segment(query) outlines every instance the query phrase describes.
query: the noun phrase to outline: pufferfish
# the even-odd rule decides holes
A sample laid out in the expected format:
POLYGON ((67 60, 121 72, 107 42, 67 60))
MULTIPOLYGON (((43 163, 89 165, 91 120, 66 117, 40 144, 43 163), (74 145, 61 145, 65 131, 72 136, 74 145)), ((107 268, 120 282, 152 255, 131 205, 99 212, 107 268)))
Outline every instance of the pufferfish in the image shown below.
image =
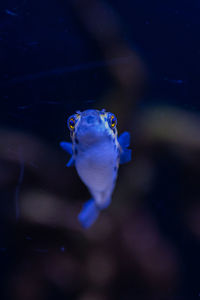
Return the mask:
POLYGON ((104 109, 100 111, 98 110, 90 109, 82 112, 78 111, 73 115, 69 117, 67 122, 71 137, 72 143, 66 142, 61 142, 60 146, 72 156, 66 166, 69 166, 75 165, 78 175, 90 191, 92 198, 84 204, 81 211, 78 216, 78 220, 84 228, 88 228, 95 222, 99 215, 100 211, 108 207, 111 201, 111 198, 116 182, 119 164, 125 163, 131 161, 131 151, 128 147, 130 143, 130 134, 126 131, 118 137, 117 130, 117 121, 116 117, 113 113, 107 112, 104 109))

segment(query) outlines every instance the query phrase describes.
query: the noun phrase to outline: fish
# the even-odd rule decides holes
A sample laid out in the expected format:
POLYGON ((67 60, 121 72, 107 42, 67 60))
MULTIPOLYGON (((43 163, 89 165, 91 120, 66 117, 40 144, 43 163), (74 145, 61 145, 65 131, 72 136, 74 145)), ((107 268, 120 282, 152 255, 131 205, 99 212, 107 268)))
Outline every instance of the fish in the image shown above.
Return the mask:
POLYGON ((132 149, 128 149, 130 142, 130 132, 124 132, 118 138, 117 125, 117 117, 112 113, 108 112, 104 109, 100 110, 94 109, 89 109, 82 111, 76 111, 76 113, 68 118, 67 123, 70 133, 72 143, 64 141, 60 142, 60 147, 71 155, 70 159, 66 165, 67 167, 74 166, 76 169, 79 176, 88 189, 92 197, 91 199, 84 203, 82 209, 78 215, 78 219, 83 228, 89 228, 97 219, 101 211, 107 208, 111 202, 111 197, 116 184, 119 165, 130 161, 132 149))

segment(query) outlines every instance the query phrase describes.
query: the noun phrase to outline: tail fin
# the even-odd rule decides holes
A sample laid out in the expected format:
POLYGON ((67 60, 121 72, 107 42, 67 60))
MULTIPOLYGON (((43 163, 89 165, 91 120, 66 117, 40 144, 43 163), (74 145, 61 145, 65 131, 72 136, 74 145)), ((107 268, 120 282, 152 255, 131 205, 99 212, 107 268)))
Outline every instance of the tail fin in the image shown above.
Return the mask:
POLYGON ((99 210, 95 203, 96 202, 92 199, 90 199, 84 204, 82 209, 78 216, 78 219, 82 226, 82 227, 87 228, 89 227, 95 222, 99 215, 99 210))

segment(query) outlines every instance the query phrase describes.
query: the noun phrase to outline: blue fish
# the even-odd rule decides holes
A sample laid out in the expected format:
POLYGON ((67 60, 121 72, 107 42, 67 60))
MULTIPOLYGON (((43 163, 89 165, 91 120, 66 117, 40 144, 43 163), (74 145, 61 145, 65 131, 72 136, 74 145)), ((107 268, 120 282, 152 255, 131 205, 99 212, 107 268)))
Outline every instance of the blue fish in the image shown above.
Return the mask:
POLYGON ((130 134, 126 131, 118 137, 117 130, 117 118, 113 113, 107 112, 103 109, 102 111, 90 109, 82 112, 78 111, 73 115, 69 117, 67 122, 71 137, 72 143, 66 142, 61 142, 60 146, 72 156, 67 164, 68 167, 74 165, 81 179, 90 191, 92 198, 84 204, 81 211, 78 216, 78 220, 84 228, 88 228, 95 222, 99 215, 100 211, 108 207, 111 201, 111 196, 116 182, 119 164, 125 163, 131 161, 131 150, 128 148, 130 144, 130 134))

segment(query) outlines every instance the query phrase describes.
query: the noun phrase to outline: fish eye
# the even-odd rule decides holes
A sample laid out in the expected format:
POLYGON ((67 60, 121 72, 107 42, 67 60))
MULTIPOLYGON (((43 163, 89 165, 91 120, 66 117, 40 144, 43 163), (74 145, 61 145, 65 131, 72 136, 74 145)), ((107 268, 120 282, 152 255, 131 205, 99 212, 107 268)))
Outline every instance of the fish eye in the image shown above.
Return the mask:
POLYGON ((115 115, 114 114, 110 114, 109 119, 109 124, 112 129, 116 127, 117 123, 117 119, 115 115))
POLYGON ((70 116, 72 117, 69 117, 68 122, 68 126, 70 130, 74 130, 75 126, 76 120, 74 116, 70 116))

